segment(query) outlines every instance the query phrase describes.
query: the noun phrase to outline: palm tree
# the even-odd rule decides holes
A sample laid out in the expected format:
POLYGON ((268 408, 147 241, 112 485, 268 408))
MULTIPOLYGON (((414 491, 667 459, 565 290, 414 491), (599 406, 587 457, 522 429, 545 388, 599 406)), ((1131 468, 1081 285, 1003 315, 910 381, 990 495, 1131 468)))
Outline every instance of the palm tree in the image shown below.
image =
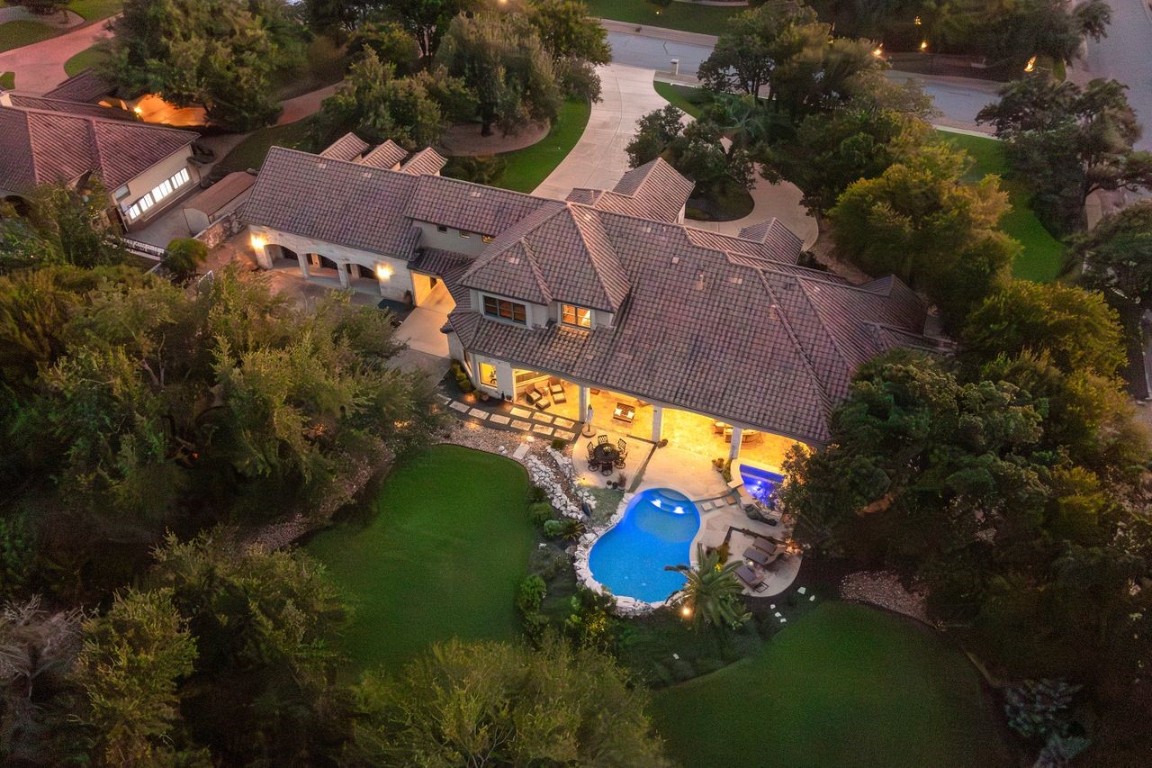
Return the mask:
POLYGON ((695 569, 687 565, 666 566, 666 570, 673 570, 684 574, 687 580, 684 586, 674 597, 671 604, 678 608, 686 618, 691 617, 695 629, 708 625, 721 629, 738 627, 750 618, 740 601, 743 589, 735 574, 740 566, 740 561, 721 564, 719 552, 714 550, 706 554, 698 552, 698 565, 695 569))

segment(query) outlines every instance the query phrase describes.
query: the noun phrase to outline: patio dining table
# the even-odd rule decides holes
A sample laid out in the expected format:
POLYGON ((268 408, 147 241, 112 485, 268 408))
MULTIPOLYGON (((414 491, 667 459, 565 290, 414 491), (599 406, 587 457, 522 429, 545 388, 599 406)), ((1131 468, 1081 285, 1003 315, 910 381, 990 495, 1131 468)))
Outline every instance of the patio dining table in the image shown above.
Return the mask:
POLYGON ((592 462, 603 466, 607 465, 610 469, 620 454, 616 446, 609 443, 603 443, 595 446, 593 451, 592 462))

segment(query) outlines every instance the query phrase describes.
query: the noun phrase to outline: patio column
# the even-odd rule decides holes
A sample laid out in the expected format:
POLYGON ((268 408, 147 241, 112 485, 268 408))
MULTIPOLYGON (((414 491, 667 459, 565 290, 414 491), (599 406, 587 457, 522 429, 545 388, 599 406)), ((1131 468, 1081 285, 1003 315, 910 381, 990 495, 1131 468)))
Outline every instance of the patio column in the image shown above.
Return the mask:
POLYGON ((348 272, 350 265, 338 262, 336 264, 339 279, 341 287, 346 290, 350 288, 350 281, 348 272))
POLYGON ((734 461, 737 459, 742 441, 742 428, 737 426, 733 426, 732 437, 729 453, 729 458, 734 461))
POLYGON ((651 438, 653 443, 657 443, 661 440, 662 426, 662 420, 663 410, 662 406, 654 405, 653 410, 652 435, 651 438))
POLYGON ((587 386, 581 385, 579 387, 579 395, 578 399, 579 403, 579 420, 582 421, 586 418, 587 412, 589 395, 587 386))
POLYGON ((298 253, 297 256, 302 275, 306 280, 311 278, 309 261, 306 253, 298 253))

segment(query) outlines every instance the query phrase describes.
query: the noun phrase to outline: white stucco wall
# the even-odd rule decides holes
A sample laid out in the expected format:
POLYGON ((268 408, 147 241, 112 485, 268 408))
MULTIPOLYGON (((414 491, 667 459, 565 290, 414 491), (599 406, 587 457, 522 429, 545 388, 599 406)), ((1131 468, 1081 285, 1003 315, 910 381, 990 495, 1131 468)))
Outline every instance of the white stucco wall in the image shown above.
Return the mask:
POLYGON ((445 232, 439 231, 437 225, 425 222, 416 222, 416 226, 420 229, 421 233, 420 243, 421 247, 455 252, 471 256, 479 256, 485 245, 481 233, 472 233, 467 237, 461 237, 459 229, 448 228, 445 232))
POLYGON ((200 180, 199 170, 189 160, 192 154, 191 146, 187 145, 161 161, 153 165, 123 185, 128 187, 129 195, 120 200, 115 200, 115 191, 121 187, 107 189, 115 205, 126 215, 128 208, 161 183, 186 167, 189 171, 189 181, 155 205, 137 219, 129 223, 129 229, 138 228, 167 209, 187 192, 196 188, 200 180))

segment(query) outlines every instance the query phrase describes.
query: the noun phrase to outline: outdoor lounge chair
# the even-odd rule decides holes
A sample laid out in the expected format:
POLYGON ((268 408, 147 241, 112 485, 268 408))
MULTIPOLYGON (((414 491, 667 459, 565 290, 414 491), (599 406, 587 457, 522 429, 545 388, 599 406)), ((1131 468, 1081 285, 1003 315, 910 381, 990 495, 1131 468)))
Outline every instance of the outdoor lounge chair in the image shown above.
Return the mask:
POLYGON ((548 408, 552 405, 552 401, 549 397, 547 391, 538 386, 534 390, 538 397, 534 402, 535 407, 540 410, 544 410, 548 408))
POLYGON ((771 538, 758 537, 753 540, 753 547, 769 555, 779 555, 782 549, 781 543, 771 538))
POLYGON ((532 388, 525 391, 524 396, 530 405, 540 407, 537 405, 543 396, 536 389, 532 388))
POLYGON ((549 389, 552 399, 556 403, 566 403, 566 393, 563 383, 557 380, 553 379, 549 385, 549 389))
POLYGON ((749 566, 743 564, 736 572, 737 577, 747 588, 756 592, 761 591, 765 588, 762 576, 761 576, 749 566))

